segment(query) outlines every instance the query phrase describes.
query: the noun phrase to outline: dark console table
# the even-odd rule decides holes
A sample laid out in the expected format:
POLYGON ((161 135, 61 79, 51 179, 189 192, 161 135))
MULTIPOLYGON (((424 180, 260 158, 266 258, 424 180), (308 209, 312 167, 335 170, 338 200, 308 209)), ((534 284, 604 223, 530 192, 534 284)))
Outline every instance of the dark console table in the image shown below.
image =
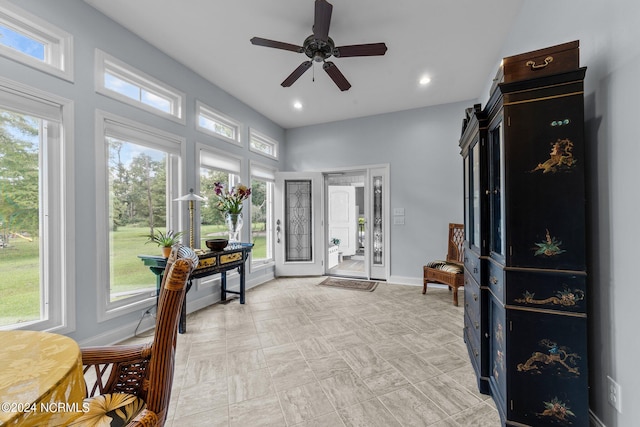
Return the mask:
MULTIPOLYGON (((223 251, 206 251, 198 253, 199 263, 195 270, 192 272, 187 285, 187 293, 191 287, 193 279, 205 277, 219 273, 221 274, 221 301, 226 301, 226 293, 239 294, 240 304, 245 304, 245 263, 253 247, 253 243, 235 243, 228 245, 223 251), (227 290, 226 273, 236 268, 240 276, 240 288, 239 292, 227 290)), ((159 295, 162 278, 166 265, 167 259, 161 256, 141 255, 137 255, 143 262, 156 276, 157 295, 159 295)), ((186 333, 186 296, 183 303, 179 325, 179 333, 186 333)))

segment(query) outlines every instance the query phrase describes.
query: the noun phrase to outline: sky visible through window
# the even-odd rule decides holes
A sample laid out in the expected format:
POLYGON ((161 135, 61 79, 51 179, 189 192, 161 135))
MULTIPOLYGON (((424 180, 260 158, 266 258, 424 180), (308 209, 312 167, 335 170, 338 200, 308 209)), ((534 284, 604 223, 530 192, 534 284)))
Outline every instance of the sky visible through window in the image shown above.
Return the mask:
POLYGON ((8 47, 23 53, 41 61, 44 61, 45 53, 45 47, 44 43, 35 40, 23 34, 17 32, 5 26, 0 24, 0 44, 4 45, 8 47))

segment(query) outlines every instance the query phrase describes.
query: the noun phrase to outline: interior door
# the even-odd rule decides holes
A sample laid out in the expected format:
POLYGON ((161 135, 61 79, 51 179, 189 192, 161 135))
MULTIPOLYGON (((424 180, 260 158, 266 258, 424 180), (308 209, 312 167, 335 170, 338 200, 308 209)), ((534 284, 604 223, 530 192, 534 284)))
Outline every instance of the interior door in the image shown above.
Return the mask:
POLYGON ((356 210, 356 202, 355 187, 351 186, 344 186, 328 185, 328 224, 329 239, 339 239, 338 247, 343 256, 350 256, 356 254, 358 244, 357 239, 357 226, 358 218, 356 210))
POLYGON ((275 195, 275 262, 275 276, 295 276, 322 275, 324 271, 324 234, 322 226, 322 201, 323 175, 318 172, 277 172, 276 176, 275 195))

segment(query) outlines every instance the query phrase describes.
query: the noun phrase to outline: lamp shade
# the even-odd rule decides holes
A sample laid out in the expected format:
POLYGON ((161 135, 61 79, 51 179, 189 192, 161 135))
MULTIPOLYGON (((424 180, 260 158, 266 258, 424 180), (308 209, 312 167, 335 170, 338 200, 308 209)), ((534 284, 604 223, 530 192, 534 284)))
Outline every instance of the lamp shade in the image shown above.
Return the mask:
POLYGON ((207 199, 199 195, 195 194, 193 189, 190 189, 188 194, 182 196, 175 199, 173 200, 176 201, 203 201, 207 199))

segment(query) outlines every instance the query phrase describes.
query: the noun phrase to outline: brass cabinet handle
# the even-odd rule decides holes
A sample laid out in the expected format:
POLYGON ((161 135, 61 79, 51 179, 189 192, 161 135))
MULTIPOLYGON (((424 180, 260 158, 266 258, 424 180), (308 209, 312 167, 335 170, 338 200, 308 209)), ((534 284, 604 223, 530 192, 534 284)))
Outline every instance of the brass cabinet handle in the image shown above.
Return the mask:
POLYGON ((531 68, 531 70, 540 69, 544 68, 548 65, 553 61, 553 57, 549 56, 544 59, 544 63, 542 64, 536 65, 535 61, 529 60, 525 65, 531 68))
POLYGON ((491 276, 490 279, 491 284, 495 284, 494 285, 498 284, 498 280, 495 276, 491 276))
POLYGON ((474 322, 475 329, 479 329, 479 324, 478 322, 474 322))
POLYGON ((477 301, 478 299, 478 295, 474 293, 473 296, 474 301, 477 301))

